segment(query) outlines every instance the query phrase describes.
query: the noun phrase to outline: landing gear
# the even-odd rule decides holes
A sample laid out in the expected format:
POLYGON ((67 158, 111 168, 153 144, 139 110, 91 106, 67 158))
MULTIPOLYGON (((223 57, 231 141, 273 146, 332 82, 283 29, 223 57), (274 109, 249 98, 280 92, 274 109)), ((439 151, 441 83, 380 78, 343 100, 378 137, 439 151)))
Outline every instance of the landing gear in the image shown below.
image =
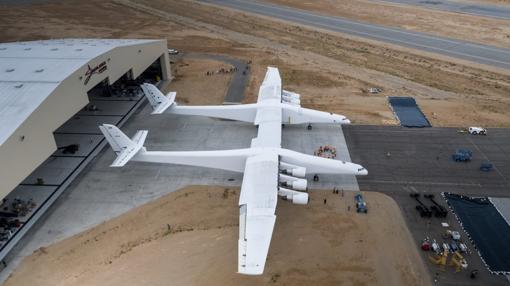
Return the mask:
POLYGON ((307 128, 308 130, 312 130, 312 125, 310 124, 308 124, 307 128))
POLYGON ((316 173, 313 178, 313 181, 317 181, 315 182, 319 181, 319 177, 316 173))

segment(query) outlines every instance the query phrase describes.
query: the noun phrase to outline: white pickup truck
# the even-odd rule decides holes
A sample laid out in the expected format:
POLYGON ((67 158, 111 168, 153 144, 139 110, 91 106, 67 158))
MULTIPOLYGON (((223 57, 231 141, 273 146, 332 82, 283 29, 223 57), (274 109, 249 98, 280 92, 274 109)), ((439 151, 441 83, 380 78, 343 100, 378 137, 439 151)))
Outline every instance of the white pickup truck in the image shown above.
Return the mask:
POLYGON ((485 129, 481 127, 469 127, 468 130, 469 133, 473 135, 486 135, 487 132, 486 129, 485 129))

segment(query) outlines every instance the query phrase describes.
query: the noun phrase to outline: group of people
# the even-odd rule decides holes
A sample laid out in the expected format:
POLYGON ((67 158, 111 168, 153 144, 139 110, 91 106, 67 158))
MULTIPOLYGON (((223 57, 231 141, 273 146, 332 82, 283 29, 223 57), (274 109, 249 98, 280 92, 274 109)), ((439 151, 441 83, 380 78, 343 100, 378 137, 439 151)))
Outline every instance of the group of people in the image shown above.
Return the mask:
POLYGON ((233 72, 237 72, 237 67, 231 67, 230 69, 222 68, 216 71, 207 71, 206 74, 208 76, 216 74, 228 74, 233 72))
MULTIPOLYGON (((340 192, 340 190, 336 187, 334 187, 333 190, 333 194, 339 194, 340 192)), ((341 193, 341 195, 344 196, 344 191, 342 188, 341 193)))
POLYGON ((336 148, 330 145, 326 145, 324 146, 320 146, 319 149, 314 152, 314 155, 317 156, 325 158, 333 159, 336 158, 336 148))

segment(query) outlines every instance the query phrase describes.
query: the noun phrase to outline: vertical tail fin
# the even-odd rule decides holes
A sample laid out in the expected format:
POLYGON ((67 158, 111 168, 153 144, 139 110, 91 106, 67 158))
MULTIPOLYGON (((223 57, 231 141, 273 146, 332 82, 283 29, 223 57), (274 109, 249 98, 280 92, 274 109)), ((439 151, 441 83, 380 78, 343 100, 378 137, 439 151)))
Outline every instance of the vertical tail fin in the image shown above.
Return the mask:
POLYGON ((99 127, 102 132, 114 151, 117 155, 117 157, 111 165, 111 167, 122 167, 137 154, 140 150, 144 150, 143 145, 148 133, 148 130, 140 130, 134 135, 132 139, 128 137, 119 129, 116 126, 108 124, 104 124, 99 127))
POLYGON ((170 107, 175 103, 176 92, 169 92, 167 96, 166 96, 155 86, 151 84, 145 83, 141 85, 141 87, 145 95, 149 101, 153 109, 152 114, 160 114, 170 107))

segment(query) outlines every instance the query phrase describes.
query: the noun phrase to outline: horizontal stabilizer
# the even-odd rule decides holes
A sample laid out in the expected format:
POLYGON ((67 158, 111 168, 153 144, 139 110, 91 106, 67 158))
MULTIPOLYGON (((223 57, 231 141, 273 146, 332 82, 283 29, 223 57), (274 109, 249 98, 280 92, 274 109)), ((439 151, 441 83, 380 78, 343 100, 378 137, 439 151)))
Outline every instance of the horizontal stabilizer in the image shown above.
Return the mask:
POLYGON ((102 126, 98 126, 111 146, 117 155, 117 157, 114 161, 110 166, 113 167, 122 167, 138 153, 143 147, 144 142, 147 136, 148 132, 147 130, 140 130, 130 139, 119 129, 116 126, 108 124, 103 124, 102 126))
POLYGON ((175 103, 176 92, 169 92, 167 96, 166 96, 155 86, 151 84, 145 83, 141 85, 141 87, 145 96, 146 96, 150 103, 153 109, 152 114, 160 114, 170 107, 175 103))

